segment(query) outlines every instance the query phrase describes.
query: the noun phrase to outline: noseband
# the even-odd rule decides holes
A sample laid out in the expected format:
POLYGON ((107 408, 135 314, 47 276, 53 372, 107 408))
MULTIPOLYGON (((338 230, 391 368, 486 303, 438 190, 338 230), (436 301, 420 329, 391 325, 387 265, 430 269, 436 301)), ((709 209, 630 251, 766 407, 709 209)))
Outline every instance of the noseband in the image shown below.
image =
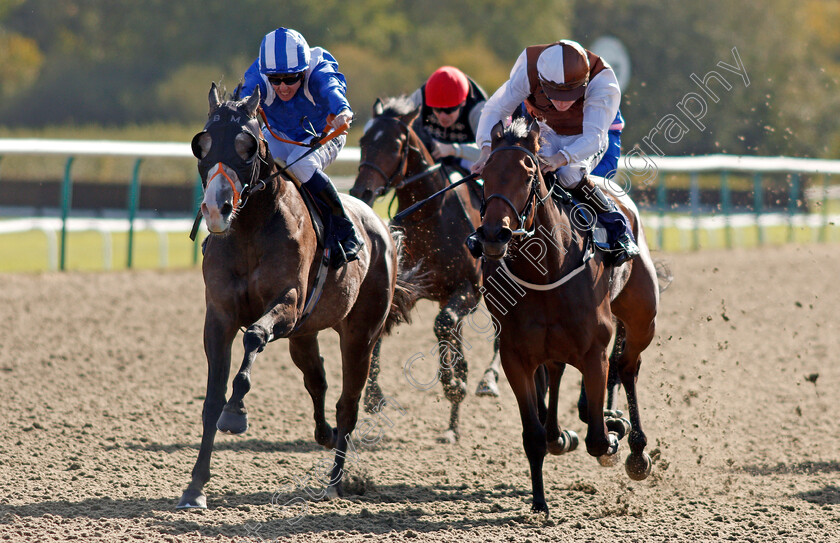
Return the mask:
POLYGON ((535 171, 530 176, 528 181, 529 185, 529 194, 526 203, 521 211, 518 211, 509 198, 502 194, 498 193, 492 194, 484 199, 480 210, 482 221, 484 217, 487 205, 491 200, 496 199, 500 200, 512 209, 518 221, 518 228, 512 232, 512 235, 517 236, 531 237, 535 231, 535 226, 534 221, 530 230, 525 230, 525 225, 535 208, 534 204, 541 205, 551 196, 551 191, 543 198, 539 198, 540 178, 541 180, 538 158, 530 151, 520 146, 511 145, 499 147, 493 150, 488 158, 488 163, 490 158, 499 151, 510 150, 516 150, 525 153, 533 162, 535 166, 535 171))
POLYGON ((399 189, 410 183, 427 175, 440 168, 440 163, 436 164, 428 168, 422 172, 406 179, 408 157, 411 150, 419 152, 421 151, 409 144, 411 128, 401 120, 394 117, 381 116, 376 118, 377 119, 392 121, 398 123, 401 127, 406 138, 406 143, 402 148, 400 152, 400 163, 398 167, 390 176, 383 171, 377 164, 369 161, 361 161, 358 168, 360 172, 363 167, 369 167, 376 172, 386 181, 384 186, 376 190, 376 196, 379 196, 392 188, 399 189), (400 176, 402 176, 402 181, 397 183, 393 182, 400 176))

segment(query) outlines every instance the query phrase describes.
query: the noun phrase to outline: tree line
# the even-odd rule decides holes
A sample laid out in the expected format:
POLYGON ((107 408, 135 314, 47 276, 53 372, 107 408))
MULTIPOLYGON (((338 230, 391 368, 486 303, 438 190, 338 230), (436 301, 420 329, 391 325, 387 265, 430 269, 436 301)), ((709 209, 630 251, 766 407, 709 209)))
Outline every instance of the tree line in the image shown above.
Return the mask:
POLYGON ((412 92, 441 64, 457 65, 491 93, 506 79, 516 57, 528 45, 570 37, 587 46, 600 36, 615 36, 628 48, 632 76, 623 91, 622 110, 627 122, 623 138, 625 150, 637 144, 649 155, 654 146, 667 155, 719 153, 834 157, 840 150, 840 130, 832 115, 838 107, 840 67, 840 4, 815 0, 668 2, 660 0, 501 0, 372 0, 307 2, 300 0, 243 0, 233 3, 217 0, 145 0, 0 0, 0 125, 33 127, 95 124, 113 126, 159 122, 202 124, 210 81, 221 81, 231 91, 255 57, 263 34, 281 25, 298 29, 312 45, 320 45, 334 54, 348 80, 348 98, 363 123, 376 97, 412 92))

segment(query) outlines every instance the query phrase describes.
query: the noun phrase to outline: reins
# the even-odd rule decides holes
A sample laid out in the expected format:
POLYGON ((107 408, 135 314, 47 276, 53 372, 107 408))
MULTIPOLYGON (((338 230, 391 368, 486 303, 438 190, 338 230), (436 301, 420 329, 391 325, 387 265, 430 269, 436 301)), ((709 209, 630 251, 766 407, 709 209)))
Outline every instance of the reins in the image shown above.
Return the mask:
POLYGON ((400 163, 396 170, 389 176, 377 164, 367 161, 361 161, 358 167, 359 171, 364 167, 368 167, 376 172, 385 180, 385 184, 382 188, 378 189, 375 197, 379 197, 390 189, 400 189, 413 182, 423 178, 440 169, 441 163, 433 164, 423 171, 406 178, 408 162, 408 158, 410 151, 420 152, 420 150, 410 145, 409 140, 411 129, 407 124, 400 119, 393 117, 381 116, 376 118, 378 120, 386 120, 398 123, 402 128, 406 137, 406 144, 401 151, 400 159, 400 163), (394 179, 401 175, 403 177, 402 181, 395 184, 394 179))

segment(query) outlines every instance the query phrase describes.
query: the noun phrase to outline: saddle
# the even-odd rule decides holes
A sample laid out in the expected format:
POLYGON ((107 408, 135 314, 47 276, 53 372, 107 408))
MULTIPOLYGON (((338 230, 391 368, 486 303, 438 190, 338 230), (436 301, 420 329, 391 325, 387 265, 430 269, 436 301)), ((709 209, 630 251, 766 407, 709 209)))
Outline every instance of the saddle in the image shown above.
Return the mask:
MULTIPOLYGON (((316 236, 318 248, 323 250, 328 233, 327 227, 330 223, 331 212, 327 204, 323 202, 315 196, 309 192, 304 183, 300 182, 291 172, 286 171, 284 176, 293 182, 301 196, 307 208, 316 236)), ((275 158, 275 161, 281 169, 286 167, 285 163, 281 160, 275 158)))

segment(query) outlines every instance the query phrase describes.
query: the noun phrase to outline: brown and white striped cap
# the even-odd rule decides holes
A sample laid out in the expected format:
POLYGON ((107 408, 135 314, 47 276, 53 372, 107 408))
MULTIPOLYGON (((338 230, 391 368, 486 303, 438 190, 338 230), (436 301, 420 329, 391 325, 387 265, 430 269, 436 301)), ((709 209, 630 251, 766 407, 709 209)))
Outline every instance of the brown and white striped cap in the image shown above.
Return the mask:
POLYGON ((544 49, 537 60, 537 69, 541 85, 548 98, 553 100, 572 101, 581 97, 585 92, 589 77, 590 66, 587 54, 581 45, 571 40, 563 40, 544 49))

